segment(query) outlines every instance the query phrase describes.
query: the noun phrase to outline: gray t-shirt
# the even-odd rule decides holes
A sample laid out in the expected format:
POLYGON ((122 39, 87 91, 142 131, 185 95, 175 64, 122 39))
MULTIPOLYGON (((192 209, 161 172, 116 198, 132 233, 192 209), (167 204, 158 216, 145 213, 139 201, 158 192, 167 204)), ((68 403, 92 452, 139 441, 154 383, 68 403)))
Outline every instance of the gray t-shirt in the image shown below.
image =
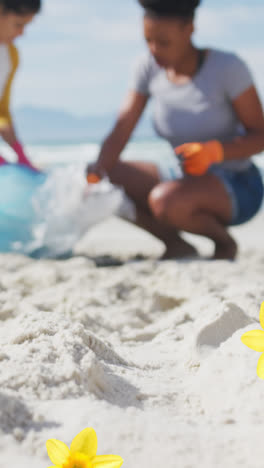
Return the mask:
MULTIPOLYGON (((210 48, 201 68, 191 80, 184 84, 175 84, 168 79, 165 69, 161 68, 150 54, 143 56, 137 66, 132 84, 132 89, 153 99, 154 109, 153 121, 156 132, 174 147, 184 143, 197 141, 201 142, 216 139, 222 142, 230 141, 236 136, 243 134, 244 130, 233 109, 232 102, 234 100, 253 84, 253 78, 246 64, 234 54, 210 48)), ((222 162, 224 166, 239 170, 248 166, 249 160, 222 162)))

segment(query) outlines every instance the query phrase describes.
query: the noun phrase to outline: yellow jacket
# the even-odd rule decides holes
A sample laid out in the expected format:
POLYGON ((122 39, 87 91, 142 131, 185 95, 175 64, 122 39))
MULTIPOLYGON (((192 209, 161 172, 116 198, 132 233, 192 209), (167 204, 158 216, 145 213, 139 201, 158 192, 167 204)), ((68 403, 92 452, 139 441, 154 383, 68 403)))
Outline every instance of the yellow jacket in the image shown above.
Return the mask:
POLYGON ((0 96, 0 126, 5 126, 11 124, 12 120, 11 115, 9 109, 10 101, 11 87, 14 76, 16 71, 19 64, 19 57, 18 52, 14 44, 7 45, 11 63, 11 69, 7 80, 4 89, 2 96, 0 96))

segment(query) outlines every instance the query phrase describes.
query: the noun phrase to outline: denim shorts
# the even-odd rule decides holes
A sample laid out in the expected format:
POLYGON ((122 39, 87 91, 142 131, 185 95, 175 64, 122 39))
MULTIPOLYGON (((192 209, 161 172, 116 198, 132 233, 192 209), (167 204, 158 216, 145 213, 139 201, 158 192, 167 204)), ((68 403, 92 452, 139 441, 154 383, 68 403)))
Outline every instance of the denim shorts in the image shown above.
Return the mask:
POLYGON ((218 177, 225 187, 228 194, 229 194, 232 206, 232 216, 231 221, 227 224, 232 225, 238 225, 244 223, 252 218, 260 209, 263 199, 264 192, 263 185, 263 181, 259 170, 252 162, 248 168, 240 171, 236 171, 229 169, 223 168, 220 166, 213 166, 209 169, 209 173, 211 173, 218 177))
MULTIPOLYGON (((237 225, 242 224, 251 219, 260 209, 263 199, 264 192, 263 185, 263 181, 259 170, 252 162, 246 169, 238 171, 225 168, 220 165, 212 165, 208 172, 214 174, 223 184, 230 198, 232 206, 232 216, 229 225, 237 225)), ((179 171, 176 167, 159 167, 160 177, 162 181, 176 180, 180 178, 179 171)))

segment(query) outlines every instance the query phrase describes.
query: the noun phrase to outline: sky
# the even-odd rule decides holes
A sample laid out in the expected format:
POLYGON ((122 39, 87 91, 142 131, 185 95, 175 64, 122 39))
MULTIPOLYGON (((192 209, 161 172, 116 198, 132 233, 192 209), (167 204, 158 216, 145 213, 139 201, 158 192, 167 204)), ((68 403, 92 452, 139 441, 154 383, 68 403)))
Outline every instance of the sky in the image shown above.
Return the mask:
MULTIPOLYGON (((146 49, 142 32, 142 11, 136 0, 47 0, 43 0, 43 8, 41 13, 27 29, 24 36, 17 41, 21 59, 21 65, 16 77, 12 102, 14 108, 25 106, 41 107, 64 110, 78 116, 97 114, 116 113, 129 86, 136 60, 146 49)), ((204 0, 197 14, 194 41, 198 46, 214 47, 235 52, 245 59, 254 75, 256 84, 264 102, 264 0, 204 0)))

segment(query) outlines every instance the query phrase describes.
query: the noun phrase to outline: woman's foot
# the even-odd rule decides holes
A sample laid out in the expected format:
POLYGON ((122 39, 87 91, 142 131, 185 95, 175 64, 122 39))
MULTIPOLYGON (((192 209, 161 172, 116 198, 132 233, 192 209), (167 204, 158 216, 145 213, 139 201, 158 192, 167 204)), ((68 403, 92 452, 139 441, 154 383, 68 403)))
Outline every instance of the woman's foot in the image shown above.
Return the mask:
POLYGON ((218 260, 223 259, 234 260, 236 256, 238 248, 236 243, 233 238, 230 237, 228 241, 225 243, 219 244, 221 243, 216 243, 215 246, 215 251, 213 257, 212 255, 212 259, 214 259, 218 260))
POLYGON ((198 252, 195 247, 194 247, 179 236, 177 236, 173 243, 167 244, 167 248, 161 259, 164 260, 179 258, 197 257, 199 256, 198 252))

